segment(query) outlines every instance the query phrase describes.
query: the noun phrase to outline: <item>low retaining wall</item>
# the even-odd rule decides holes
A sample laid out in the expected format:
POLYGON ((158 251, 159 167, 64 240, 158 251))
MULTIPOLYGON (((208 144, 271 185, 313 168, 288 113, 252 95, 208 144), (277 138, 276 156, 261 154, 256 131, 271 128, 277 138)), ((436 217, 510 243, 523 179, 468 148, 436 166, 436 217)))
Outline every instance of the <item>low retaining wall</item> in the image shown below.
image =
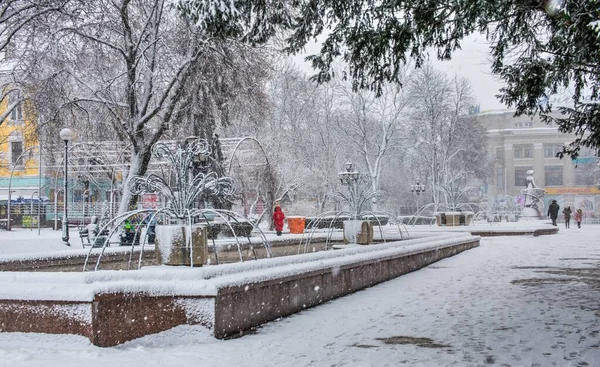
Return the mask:
POLYGON ((145 335, 162 331, 181 324, 200 324, 212 329, 216 338, 225 338, 238 335, 261 324, 402 275, 479 245, 479 237, 468 235, 453 236, 442 236, 341 250, 186 270, 163 267, 132 272, 111 271, 92 273, 54 273, 54 278, 43 273, 0 273, 0 332, 17 332, 72 333, 88 337, 94 345, 105 347, 116 345, 145 335))
POLYGON ((487 230, 483 229, 479 230, 475 230, 471 229, 469 233, 483 237, 506 236, 514 236, 531 235, 535 237, 543 235, 550 235, 557 234, 559 230, 558 227, 552 227, 548 228, 532 229, 497 231, 499 230, 487 230))
MULTIPOLYGON (((0 261, 0 271, 35 272, 46 272, 69 271, 79 272, 83 270, 83 265, 85 261, 87 254, 75 254, 64 256, 56 256, 44 258, 18 259, 0 261)), ((105 252, 101 261, 101 270, 127 270, 130 257, 130 253, 124 251, 120 252, 105 252)), ((144 266, 156 264, 155 253, 154 249, 144 250, 142 261, 144 266)), ((88 269, 93 270, 99 255, 95 253, 91 255, 88 264, 88 269)), ((134 251, 132 259, 132 268, 137 269, 139 258, 139 251, 134 251)))
POLYGON ((339 268, 313 272, 269 281, 219 289, 216 300, 214 333, 216 338, 223 338, 242 333, 244 331, 267 322, 360 290, 424 267, 432 263, 480 245, 478 239, 449 247, 421 252, 403 256, 384 258, 343 266, 339 268))

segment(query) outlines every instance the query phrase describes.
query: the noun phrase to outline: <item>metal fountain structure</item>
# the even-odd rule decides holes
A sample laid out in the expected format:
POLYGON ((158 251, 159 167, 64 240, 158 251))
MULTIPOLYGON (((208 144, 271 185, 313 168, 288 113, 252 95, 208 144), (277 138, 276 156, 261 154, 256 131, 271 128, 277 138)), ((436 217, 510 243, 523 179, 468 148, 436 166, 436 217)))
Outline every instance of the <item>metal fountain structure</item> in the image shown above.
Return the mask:
MULTIPOLYGON (((308 235, 303 237, 300 242, 298 252, 302 252, 306 253, 320 223, 330 221, 330 223, 327 227, 326 248, 330 249, 331 238, 334 231, 336 222, 343 220, 352 220, 377 221, 380 235, 384 243, 386 241, 382 227, 382 223, 380 217, 386 216, 389 218, 393 217, 388 213, 378 211, 364 210, 365 206, 372 201, 385 196, 381 190, 372 190, 369 176, 361 173, 353 169, 353 163, 347 162, 345 165, 345 171, 339 172, 340 183, 345 190, 336 192, 332 196, 345 203, 348 209, 346 210, 335 210, 322 213, 313 220, 306 226, 312 228, 308 235)), ((401 240, 410 237, 404 225, 396 224, 401 240), (404 235, 400 226, 404 227, 404 235)))
MULTIPOLYGON (((172 185, 163 177, 153 174, 145 176, 134 176, 127 182, 127 188, 133 195, 159 194, 166 204, 163 208, 130 210, 107 221, 99 230, 102 245, 94 270, 98 270, 103 255, 113 236, 119 234, 125 222, 132 217, 141 218, 140 223, 155 223, 159 218, 170 223, 187 225, 186 245, 190 251, 190 266, 194 266, 191 238, 192 224, 199 223, 204 224, 209 231, 213 225, 211 222, 213 218, 220 218, 222 224, 227 226, 233 235, 240 259, 243 263, 242 246, 234 228, 235 224, 248 223, 257 231, 265 248, 267 257, 273 257, 270 245, 261 229, 246 218, 230 210, 206 208, 198 208, 198 199, 204 195, 216 195, 229 200, 234 199, 235 191, 232 179, 212 171, 200 170, 195 174, 195 169, 210 161, 212 150, 210 145, 205 139, 187 138, 184 144, 178 144, 174 151, 161 141, 152 146, 152 155, 159 159, 166 159, 171 166, 175 175, 175 181, 172 185)), ((131 247, 129 266, 131 268, 135 244, 142 238, 138 263, 138 269, 142 267, 143 252, 149 234, 142 236, 142 225, 136 227, 131 247)), ((215 263, 219 263, 217 246, 213 236, 212 240, 215 263)), ((87 270, 88 261, 95 247, 91 246, 84 264, 83 271, 87 270)), ((253 245, 248 236, 248 245, 253 251, 253 245)))
MULTIPOLYGON (((417 211, 411 217, 407 224, 415 226, 418 220, 424 213, 429 212, 435 213, 440 212, 460 212, 471 213, 475 217, 481 210, 481 205, 474 203, 466 202, 465 197, 474 189, 470 187, 461 187, 459 180, 463 178, 462 173, 444 184, 439 184, 434 187, 435 191, 441 193, 444 199, 444 202, 435 202, 426 204, 422 206, 417 205, 417 211)), ((419 189, 420 185, 422 192, 425 192, 425 186, 419 184, 419 180, 417 180, 417 185, 411 185, 411 192, 416 193, 418 199, 419 189)))

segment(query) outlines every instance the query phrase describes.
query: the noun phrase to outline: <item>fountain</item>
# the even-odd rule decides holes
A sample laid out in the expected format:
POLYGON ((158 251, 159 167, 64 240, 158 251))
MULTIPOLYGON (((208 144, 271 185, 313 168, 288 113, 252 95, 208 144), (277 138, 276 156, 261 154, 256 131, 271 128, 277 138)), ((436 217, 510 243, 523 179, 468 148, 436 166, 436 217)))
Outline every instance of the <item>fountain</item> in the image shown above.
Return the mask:
MULTIPOLYGON (((371 189, 369 176, 353 170, 352 162, 346 162, 344 171, 338 173, 341 185, 346 189, 331 195, 347 204, 348 210, 338 210, 325 212, 307 222, 306 227, 310 232, 301 239, 298 252, 308 252, 309 246, 318 229, 326 229, 326 237, 325 248, 330 249, 331 240, 335 229, 343 229, 344 242, 352 246, 356 244, 367 245, 373 242, 374 232, 374 227, 378 227, 381 240, 387 242, 382 227, 387 224, 391 214, 379 211, 365 210, 366 205, 372 201, 383 197, 384 192, 371 189)), ((404 225, 397 222, 396 226, 400 240, 410 237, 404 225), (402 228, 404 227, 404 234, 402 228)))
MULTIPOLYGON (((443 234, 371 246, 354 246, 336 251, 328 251, 191 269, 204 263, 201 254, 205 254, 207 232, 211 230, 211 217, 219 219, 236 235, 235 225, 244 219, 227 210, 197 208, 197 198, 204 194, 215 194, 225 198, 233 195, 233 186, 230 179, 211 172, 195 173, 191 168, 192 157, 207 157, 211 154, 205 141, 195 140, 184 147, 178 146, 174 152, 161 143, 153 146, 154 156, 169 158, 177 179, 172 185, 159 176, 136 177, 128 182, 127 188, 136 194, 151 193, 162 195, 165 200, 157 209, 139 209, 119 215, 101 227, 102 249, 95 264, 97 270, 110 238, 118 232, 125 221, 137 217, 151 226, 158 217, 164 222, 156 226, 157 252, 164 263, 190 265, 184 269, 169 266, 145 268, 135 272, 104 270, 100 272, 0 273, 0 287, 3 291, 0 301, 0 316, 3 332, 32 332, 82 335, 89 338, 92 344, 103 347, 114 346, 145 335, 157 333, 179 325, 204 325, 217 339, 239 336, 255 327, 416 270, 442 259, 479 246, 479 237, 467 233, 443 234)), ((334 218, 379 223, 383 242, 382 215, 374 211, 363 210, 363 206, 382 193, 369 190, 368 179, 353 171, 351 167, 340 178, 349 177, 346 193, 341 191, 338 197, 347 200, 349 210, 335 213, 334 218)), ((130 263, 136 241, 141 237, 140 258, 149 233, 137 227, 131 241, 130 263)), ((271 257, 270 247, 261 231, 267 255, 271 257)), ((241 259, 240 242, 234 236, 241 259)), ((86 266, 92 251, 92 246, 85 260, 86 266)), ((217 246, 213 248, 217 262, 217 246)))
MULTIPOLYGON (((163 177, 153 174, 144 177, 136 176, 129 180, 127 187, 133 195, 158 194, 164 198, 165 206, 149 209, 141 209, 125 212, 106 222, 100 229, 99 233, 107 235, 100 236, 102 246, 94 270, 98 270, 104 252, 112 237, 121 232, 124 224, 133 219, 137 219, 139 223, 155 224, 159 218, 163 224, 155 225, 155 233, 157 257, 160 264, 171 265, 201 266, 209 263, 207 242, 210 233, 215 233, 215 226, 225 226, 232 233, 240 259, 243 263, 242 247, 238 236, 243 225, 249 226, 258 233, 265 248, 267 257, 272 257, 271 248, 263 232, 248 219, 230 210, 206 208, 198 208, 198 198, 203 197, 218 196, 223 199, 232 200, 235 192, 232 179, 212 171, 194 170, 198 163, 207 162, 212 158, 210 145, 205 139, 189 138, 183 146, 179 144, 173 152, 164 142, 156 143, 152 148, 152 153, 155 158, 164 159, 169 163, 175 174, 175 182, 171 184, 163 177)), ((129 267, 130 269, 135 245, 139 244, 142 237, 138 265, 138 270, 142 265, 143 253, 150 231, 142 231, 143 225, 138 225, 128 242, 131 246, 129 267)), ((213 251, 216 265, 219 261, 217 245, 212 234, 213 251)), ((93 250, 93 246, 89 251, 82 270, 86 271, 88 262, 93 250)), ((252 253, 257 258, 248 232, 248 243, 252 253)))

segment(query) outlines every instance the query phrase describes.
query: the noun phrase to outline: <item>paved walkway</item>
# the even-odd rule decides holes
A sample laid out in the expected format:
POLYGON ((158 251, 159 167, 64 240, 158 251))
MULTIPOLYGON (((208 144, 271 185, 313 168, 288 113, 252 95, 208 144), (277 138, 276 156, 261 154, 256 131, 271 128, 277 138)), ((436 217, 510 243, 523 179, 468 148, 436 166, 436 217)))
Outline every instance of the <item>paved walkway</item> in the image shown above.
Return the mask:
POLYGON ((133 365, 274 366, 595 366, 600 366, 600 225, 562 230, 557 235, 536 237, 501 237, 483 238, 481 246, 399 278, 269 324, 242 338, 225 341, 214 340, 200 327, 182 326, 160 334, 139 339, 114 348, 101 349, 90 345, 82 337, 15 334, 0 334, 0 359, 11 366, 36 366, 40 365, 79 366, 133 365))

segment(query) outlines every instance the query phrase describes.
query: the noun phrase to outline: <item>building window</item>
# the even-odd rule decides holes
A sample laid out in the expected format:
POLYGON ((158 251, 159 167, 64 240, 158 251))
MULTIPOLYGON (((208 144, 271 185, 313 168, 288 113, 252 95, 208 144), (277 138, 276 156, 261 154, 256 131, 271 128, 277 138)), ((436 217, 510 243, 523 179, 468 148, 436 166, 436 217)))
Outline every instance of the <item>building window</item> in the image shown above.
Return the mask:
POLYGON ((533 144, 522 144, 518 145, 513 145, 514 158, 533 158, 533 144))
POLYGON ((17 91, 10 92, 9 97, 9 105, 11 106, 17 103, 17 104, 12 110, 10 114, 10 118, 11 124, 21 124, 23 121, 22 101, 22 96, 21 91, 17 91))
POLYGON ((543 144, 544 156, 546 158, 555 158, 557 153, 562 152, 562 145, 558 144, 543 144))
POLYGON ((530 166, 521 166, 519 167, 515 167, 515 187, 526 187, 527 185, 527 181, 526 179, 527 175, 527 171, 531 170, 534 168, 530 166))
POLYGON ((580 151, 579 152, 579 157, 592 157, 597 156, 598 152, 596 150, 589 147, 581 147, 580 151))
POLYGON ((545 176, 545 186, 563 186, 563 166, 544 166, 545 176))
POLYGON ((500 161, 504 161, 504 147, 497 147, 496 150, 496 159, 500 161))
POLYGON ((23 150, 23 143, 19 141, 14 141, 10 143, 11 147, 11 162, 13 166, 23 166, 23 156, 22 158, 23 150))
POLYGON ((499 167, 497 168, 496 179, 496 188, 500 190, 503 190, 505 187, 505 168, 503 167, 499 167))
POLYGON ((595 184, 594 173, 594 164, 582 164, 575 167, 574 171, 575 179, 575 186, 591 186, 595 184))

